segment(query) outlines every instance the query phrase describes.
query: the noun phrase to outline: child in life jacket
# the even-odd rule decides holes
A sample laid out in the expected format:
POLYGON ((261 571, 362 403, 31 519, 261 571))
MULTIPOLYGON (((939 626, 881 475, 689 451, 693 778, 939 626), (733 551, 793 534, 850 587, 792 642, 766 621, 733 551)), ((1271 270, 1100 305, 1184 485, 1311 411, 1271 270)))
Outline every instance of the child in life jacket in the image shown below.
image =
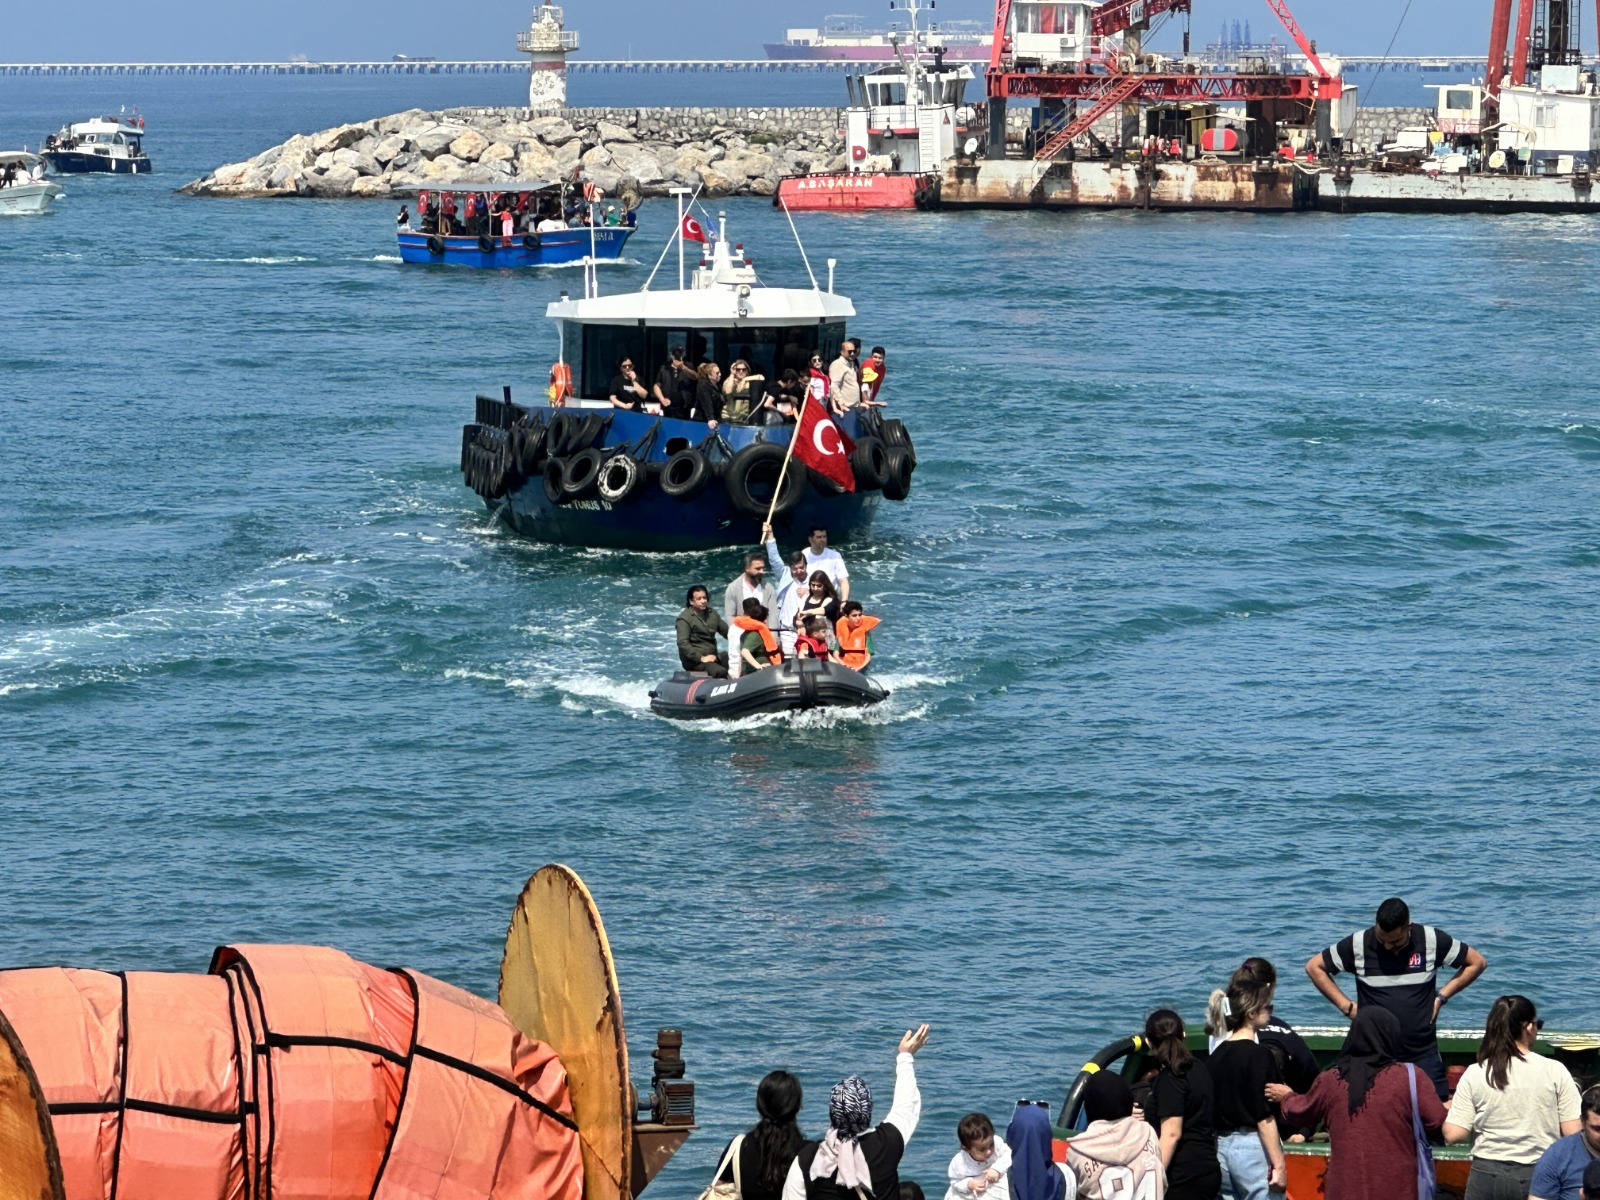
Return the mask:
POLYGON ((844 603, 835 627, 839 648, 837 660, 857 671, 865 671, 872 660, 874 653, 871 631, 881 623, 879 618, 865 615, 860 601, 851 600, 844 603))
POLYGON ((990 1119, 985 1114, 976 1112, 965 1115, 958 1124, 957 1132, 962 1148, 952 1159, 948 1167, 949 1185, 945 1200, 1009 1200, 1007 1174, 1011 1165, 1011 1153, 1005 1142, 996 1133, 990 1119))
POLYGON ((796 658, 812 658, 826 661, 833 657, 825 637, 826 624, 821 617, 813 616, 805 619, 802 629, 796 632, 796 658))
POLYGON ((739 650, 737 662, 738 672, 729 671, 733 677, 780 664, 782 655, 778 639, 767 624, 768 610, 756 597, 747 597, 742 604, 743 615, 736 617, 731 624, 743 632, 739 640, 739 650))

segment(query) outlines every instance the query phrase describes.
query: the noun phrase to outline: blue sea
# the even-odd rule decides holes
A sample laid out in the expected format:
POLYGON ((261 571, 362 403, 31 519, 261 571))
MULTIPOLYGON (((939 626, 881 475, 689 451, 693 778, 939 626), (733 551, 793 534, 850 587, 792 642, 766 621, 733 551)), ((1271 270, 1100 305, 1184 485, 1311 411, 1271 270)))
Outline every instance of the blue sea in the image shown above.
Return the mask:
MULTIPOLYGON (((171 189, 291 134, 413 106, 517 102, 520 78, 0 80, 0 145, 33 142, 68 119, 136 103, 148 119, 153 178, 74 178, 53 214, 0 221, 0 893, 9 962, 202 971, 215 944, 257 940, 325 942, 493 994, 506 918, 527 874, 549 860, 572 864, 598 897, 616 953, 639 1081, 657 1025, 681 1025, 703 1129, 651 1190, 665 1200, 697 1194, 726 1136, 752 1121, 754 1081, 777 1065, 803 1077, 807 1132, 822 1132, 828 1084, 862 1071, 887 1107, 895 1040, 915 1021, 934 1026, 919 1064, 926 1106, 906 1172, 935 1188, 962 1112, 1062 1094, 1085 1057, 1167 1003, 1198 1020, 1207 991, 1250 953, 1280 965, 1279 1014, 1306 1025, 1332 1019, 1299 967, 1391 895, 1487 954, 1490 972, 1448 1012, 1469 1027, 1503 991, 1532 995, 1553 1027, 1600 1029, 1593 877, 1600 679, 1599 227, 1585 217, 914 214, 795 218, 813 263, 835 257, 862 336, 889 349, 888 400, 915 433, 921 461, 912 496, 843 545, 856 591, 883 617, 880 666, 893 699, 868 714, 681 726, 649 715, 646 691, 673 666, 672 621, 688 584, 732 579, 737 553, 663 556, 544 547, 510 536, 459 479, 457 449, 477 391, 535 398, 556 348, 541 313, 576 272, 478 273, 399 265, 390 202, 192 200, 171 189)), ((781 77, 574 87, 583 103, 802 101, 781 77)), ((796 285, 805 272, 782 217, 763 201, 722 205, 769 283, 796 285)), ((672 209, 656 200, 606 290, 637 288, 670 235, 672 209)))

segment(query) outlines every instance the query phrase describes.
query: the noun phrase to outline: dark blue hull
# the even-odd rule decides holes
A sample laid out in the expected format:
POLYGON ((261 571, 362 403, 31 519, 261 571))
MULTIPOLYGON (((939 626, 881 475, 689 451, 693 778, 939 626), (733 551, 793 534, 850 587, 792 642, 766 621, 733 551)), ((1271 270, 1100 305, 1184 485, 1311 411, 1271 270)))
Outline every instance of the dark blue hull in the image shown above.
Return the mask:
POLYGON ((401 230, 397 235, 402 262, 420 264, 439 264, 489 268, 537 267, 575 263, 592 254, 599 260, 614 260, 619 258, 628 239, 635 231, 632 227, 606 226, 592 229, 584 228, 538 234, 534 247, 526 244, 527 236, 428 235, 419 231, 401 230))
POLYGON ((142 155, 136 158, 122 158, 79 151, 44 151, 40 155, 56 172, 64 174, 81 173, 146 174, 151 173, 153 169, 150 159, 142 155))
MULTIPOLYGON (((540 470, 511 472, 500 486, 477 487, 489 508, 516 532, 531 539, 551 543, 652 552, 685 552, 759 543, 762 518, 736 503, 726 466, 734 454, 756 442, 786 448, 793 426, 720 426, 721 442, 709 445, 707 425, 615 410, 543 408, 515 411, 547 424, 560 413, 611 419, 593 444, 605 458, 623 449, 646 465, 645 480, 632 496, 614 505, 595 493, 558 502, 551 499, 540 470), (689 447, 702 449, 717 467, 696 493, 685 497, 670 495, 660 487, 660 470, 672 453, 689 447)), ((784 544, 804 539, 811 526, 822 525, 838 540, 869 529, 883 495, 877 490, 839 492, 808 474, 797 504, 774 519, 775 530, 784 544)), ((501 402, 479 398, 479 424, 468 426, 463 450, 464 466, 474 457, 508 461, 499 451, 511 422, 496 415, 501 402)), ((856 417, 848 415, 839 422, 852 437, 861 433, 856 417)), ((796 461, 790 469, 806 470, 796 461)))

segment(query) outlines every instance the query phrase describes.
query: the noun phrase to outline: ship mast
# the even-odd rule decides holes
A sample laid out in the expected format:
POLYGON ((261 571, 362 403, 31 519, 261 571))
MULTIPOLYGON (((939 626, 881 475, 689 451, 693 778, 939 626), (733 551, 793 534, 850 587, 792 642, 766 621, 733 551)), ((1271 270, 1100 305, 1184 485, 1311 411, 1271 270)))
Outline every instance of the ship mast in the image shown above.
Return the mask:
POLYGON ((908 58, 897 35, 891 35, 891 44, 906 76, 907 90, 906 98, 908 106, 914 109, 922 103, 924 96, 924 78, 926 73, 921 60, 921 34, 918 27, 919 0, 891 0, 891 10, 898 1, 908 14, 910 26, 910 54, 908 58))

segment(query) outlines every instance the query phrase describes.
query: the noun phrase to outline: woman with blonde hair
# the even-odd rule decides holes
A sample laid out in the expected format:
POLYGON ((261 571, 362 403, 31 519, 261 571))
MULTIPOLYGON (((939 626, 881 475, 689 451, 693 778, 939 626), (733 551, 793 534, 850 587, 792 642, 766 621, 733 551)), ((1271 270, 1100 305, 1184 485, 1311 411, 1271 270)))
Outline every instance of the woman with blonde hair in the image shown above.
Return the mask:
POLYGON ((1227 987, 1212 992, 1208 1014, 1208 1028, 1226 1036, 1212 1051, 1208 1064, 1213 1084, 1221 1200, 1266 1200, 1269 1190, 1283 1192, 1287 1185, 1286 1164, 1275 1117, 1265 1092, 1269 1083, 1282 1081, 1274 1056, 1257 1038, 1258 1031, 1271 1020, 1276 975, 1269 962, 1251 959, 1235 972, 1227 987))
POLYGON ((1531 1000, 1517 994, 1498 997, 1489 1013, 1475 1063, 1467 1068, 1460 1079, 1441 1131, 1449 1144, 1475 1139, 1465 1200, 1527 1200, 1532 1173, 1542 1153, 1560 1137, 1576 1132, 1581 1126, 1579 1093, 1567 1067, 1534 1052, 1533 1047, 1544 1024, 1531 1000))

